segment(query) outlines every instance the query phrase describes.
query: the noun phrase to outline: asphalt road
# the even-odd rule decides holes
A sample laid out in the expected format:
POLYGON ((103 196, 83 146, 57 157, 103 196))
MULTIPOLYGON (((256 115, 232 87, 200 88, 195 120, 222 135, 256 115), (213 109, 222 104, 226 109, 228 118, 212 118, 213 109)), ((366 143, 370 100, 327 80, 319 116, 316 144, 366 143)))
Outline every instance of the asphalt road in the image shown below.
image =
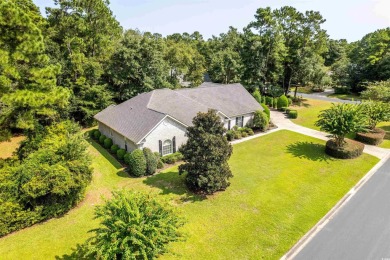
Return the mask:
POLYGON ((317 260, 326 259, 351 259, 355 260, 366 259, 373 259, 384 260, 390 259, 390 158, 386 163, 374 174, 334 217, 323 228, 302 250, 294 259, 313 259, 317 260))
MULTIPOLYGON (((297 96, 301 96, 304 98, 315 99, 320 100, 333 102, 338 103, 344 103, 355 104, 360 103, 360 101, 356 101, 344 100, 336 98, 330 98, 326 96, 330 94, 326 92, 320 93, 315 93, 311 94, 299 93, 298 91, 297 96)), ((295 94, 292 92, 289 93, 293 96, 295 94)))

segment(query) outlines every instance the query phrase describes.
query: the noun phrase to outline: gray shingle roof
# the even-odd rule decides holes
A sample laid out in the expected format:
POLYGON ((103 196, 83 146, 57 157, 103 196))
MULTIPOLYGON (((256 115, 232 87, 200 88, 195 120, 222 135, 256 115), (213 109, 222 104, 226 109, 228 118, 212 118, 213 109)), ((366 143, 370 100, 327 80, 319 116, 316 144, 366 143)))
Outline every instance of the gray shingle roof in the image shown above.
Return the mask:
POLYGON ((110 106, 94 116, 96 120, 110 127, 114 130, 136 143, 140 142, 145 135, 151 131, 166 115, 168 115, 188 126, 192 125, 192 120, 198 112, 205 112, 210 108, 215 109, 230 117, 249 113, 263 108, 258 103, 246 90, 241 84, 232 84, 226 85, 211 83, 207 82, 196 88, 188 88, 175 90, 165 89, 154 90, 150 92, 141 94, 116 106, 110 106))

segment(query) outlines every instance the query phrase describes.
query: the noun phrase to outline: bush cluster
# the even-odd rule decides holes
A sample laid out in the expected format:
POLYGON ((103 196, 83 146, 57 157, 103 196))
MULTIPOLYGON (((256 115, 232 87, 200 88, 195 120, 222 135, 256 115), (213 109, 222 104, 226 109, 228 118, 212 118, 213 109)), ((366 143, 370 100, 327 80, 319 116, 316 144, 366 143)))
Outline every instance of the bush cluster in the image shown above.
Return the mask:
POLYGON ((284 95, 283 95, 279 97, 277 103, 277 109, 280 110, 283 108, 287 108, 289 103, 288 98, 284 95))
POLYGON ((125 162, 128 166, 128 172, 132 175, 138 177, 146 175, 147 165, 146 159, 142 150, 136 149, 130 153, 126 153, 124 157, 125 162))
POLYGON ((386 133, 383 129, 377 128, 374 129, 369 132, 365 133, 356 133, 356 135, 355 139, 366 144, 373 145, 377 145, 381 144, 386 134, 386 133))
POLYGON ((169 164, 173 164, 177 162, 178 161, 182 160, 183 158, 182 154, 180 152, 176 152, 176 153, 171 154, 163 156, 162 158, 161 156, 161 161, 164 163, 169 164))
POLYGON ((265 104, 261 104, 264 110, 263 109, 264 112, 267 116, 270 121, 270 110, 265 104))
POLYGON ((351 140, 347 139, 343 140, 345 141, 343 145, 339 147, 336 141, 337 140, 332 139, 327 141, 325 151, 327 154, 333 157, 341 159, 351 159, 355 158, 359 156, 363 153, 364 148, 364 144, 351 140))
POLYGON ((251 136, 249 135, 254 135, 254 133, 252 129, 248 127, 243 127, 241 128, 234 128, 226 132, 226 137, 228 141, 232 141, 236 139, 240 139, 244 137, 251 136))
POLYGON ((345 86, 335 86, 333 87, 335 94, 349 94, 351 89, 349 88, 351 87, 345 86))
POLYGON ((260 131, 265 131, 267 130, 269 125, 269 121, 268 117, 263 111, 259 110, 257 110, 256 112, 255 110, 253 121, 253 127, 262 130, 260 131))

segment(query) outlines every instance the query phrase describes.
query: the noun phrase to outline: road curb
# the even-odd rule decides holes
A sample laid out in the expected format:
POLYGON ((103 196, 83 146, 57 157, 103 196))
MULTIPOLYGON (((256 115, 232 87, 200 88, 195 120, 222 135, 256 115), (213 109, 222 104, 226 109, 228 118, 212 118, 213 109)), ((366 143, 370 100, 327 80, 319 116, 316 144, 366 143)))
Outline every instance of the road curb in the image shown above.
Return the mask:
POLYGON ((323 228, 338 212, 356 193, 373 175, 377 172, 380 167, 384 165, 386 161, 390 159, 390 154, 388 154, 378 162, 348 193, 341 198, 333 208, 302 237, 281 259, 284 260, 289 260, 294 258, 311 240, 317 233, 323 229, 323 228))

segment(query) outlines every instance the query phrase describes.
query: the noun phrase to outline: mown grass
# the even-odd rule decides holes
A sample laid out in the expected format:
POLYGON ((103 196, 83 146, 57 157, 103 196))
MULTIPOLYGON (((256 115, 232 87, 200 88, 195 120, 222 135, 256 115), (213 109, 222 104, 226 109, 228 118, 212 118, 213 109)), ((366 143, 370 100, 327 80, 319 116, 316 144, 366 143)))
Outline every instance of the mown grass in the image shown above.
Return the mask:
POLYGON ((187 236, 185 241, 171 244, 169 253, 160 258, 165 259, 278 259, 329 210, 378 160, 366 154, 355 160, 341 160, 333 159, 325 154, 323 141, 288 131, 279 131, 272 134, 234 145, 233 155, 229 163, 234 175, 231 181, 231 185, 227 190, 205 198, 188 192, 183 182, 184 176, 180 176, 175 167, 157 175, 147 178, 130 178, 122 170, 119 163, 98 145, 92 141, 89 149, 93 157, 94 177, 85 199, 79 206, 63 216, 15 233, 0 239, 0 254, 2 259, 52 259, 56 257, 60 259, 72 259, 72 251, 90 235, 86 232, 97 226, 97 221, 93 219, 93 207, 101 202, 100 196, 109 196, 111 190, 123 188, 157 193, 162 198, 170 200, 188 221, 181 231, 187 236))
POLYGON ((360 96, 357 94, 352 93, 350 94, 336 94, 334 93, 329 95, 326 97, 335 98, 336 98, 344 100, 352 100, 356 101, 361 100, 360 96))
MULTIPOLYGON (((292 106, 292 108, 298 110, 298 119, 290 119, 295 123, 312 129, 319 130, 319 127, 315 126, 315 122, 318 120, 318 116, 322 110, 327 109, 331 107, 332 102, 310 99, 305 99, 301 106, 292 106)), ((378 147, 386 148, 390 149, 390 122, 381 122, 377 127, 381 128, 387 132, 383 142, 378 147)), ((352 139, 355 138, 355 134, 351 134, 347 137, 352 139)))

